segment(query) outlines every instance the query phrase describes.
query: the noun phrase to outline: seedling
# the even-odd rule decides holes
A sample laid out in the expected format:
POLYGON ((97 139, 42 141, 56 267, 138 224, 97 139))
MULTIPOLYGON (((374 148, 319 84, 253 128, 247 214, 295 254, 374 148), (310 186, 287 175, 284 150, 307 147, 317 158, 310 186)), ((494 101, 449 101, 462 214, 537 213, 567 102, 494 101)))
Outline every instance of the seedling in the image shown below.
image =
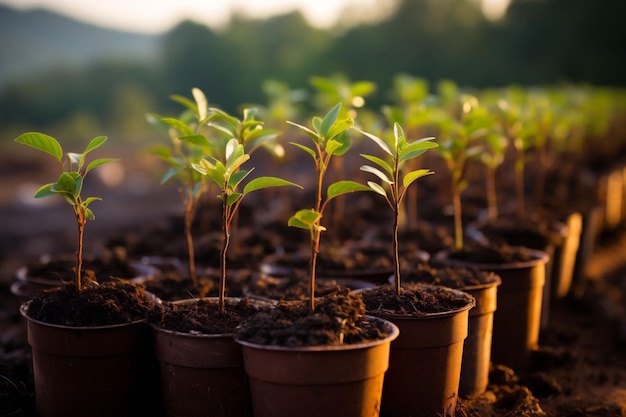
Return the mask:
POLYGON ((393 132, 393 139, 387 142, 373 134, 361 131, 360 132, 377 144, 386 154, 387 158, 391 163, 372 155, 362 154, 360 155, 376 166, 364 165, 359 169, 375 175, 381 180, 382 185, 372 181, 367 182, 368 186, 375 192, 383 196, 392 210, 394 219, 393 230, 394 275, 395 290, 399 294, 401 287, 399 248, 398 236, 399 232, 399 216, 403 200, 410 185, 419 178, 435 173, 427 169, 418 169, 403 173, 404 165, 409 161, 421 155, 427 150, 439 146, 432 141, 434 137, 428 137, 411 142, 407 141, 403 130, 399 124, 395 122, 393 132))
POLYGON ((67 153, 67 165, 63 159, 64 153, 58 141, 52 137, 38 132, 28 132, 19 136, 15 141, 47 153, 58 161, 61 169, 61 173, 55 182, 43 185, 36 192, 34 197, 39 198, 60 195, 69 203, 73 210, 78 225, 78 234, 75 285, 79 292, 83 287, 82 278, 83 248, 83 240, 86 221, 96 219, 93 211, 89 208, 90 204, 102 199, 98 197, 82 198, 83 185, 86 175, 92 170, 97 167, 116 160, 109 158, 96 159, 85 166, 85 159, 87 154, 103 145, 108 138, 104 136, 99 136, 91 140, 82 153, 67 153))
POLYGON ((210 117, 206 97, 200 89, 194 88, 192 92, 195 101, 177 95, 170 97, 175 101, 187 107, 188 111, 179 118, 163 117, 156 115, 149 115, 148 121, 158 121, 170 127, 171 146, 160 145, 152 149, 153 153, 172 167, 162 176, 161 185, 172 179, 177 179, 181 187, 180 191, 184 212, 184 231, 188 255, 188 269, 190 278, 194 286, 199 285, 195 265, 195 253, 193 240, 192 227, 193 222, 201 196, 208 190, 206 179, 193 168, 193 164, 199 163, 203 156, 212 151, 213 147, 200 130, 208 121, 210 117), (181 138, 187 138, 183 142, 181 138))
POLYGON ((230 242, 232 221, 245 196, 255 191, 271 187, 284 186, 291 186, 302 187, 293 183, 277 177, 259 177, 251 180, 244 187, 242 192, 238 191, 242 182, 255 169, 245 170, 241 169, 242 165, 250 159, 250 155, 245 153, 243 145, 235 138, 231 138, 226 145, 223 160, 211 156, 201 159, 198 164, 191 164, 194 169, 217 185, 220 190, 219 198, 222 203, 223 239, 220 262, 219 312, 224 314, 225 304, 225 287, 227 267, 227 254, 230 242))
POLYGON ((315 164, 316 182, 316 194, 314 208, 299 210, 288 221, 289 226, 310 230, 309 296, 309 309, 312 313, 315 309, 315 289, 316 269, 321 233, 327 229, 321 223, 327 204, 333 199, 344 194, 359 191, 370 191, 370 188, 354 181, 340 180, 329 185, 324 196, 323 191, 325 174, 333 157, 345 154, 350 146, 346 132, 355 122, 350 118, 338 118, 342 103, 338 103, 322 118, 316 117, 312 118, 312 129, 292 122, 287 122, 306 133, 311 140, 313 146, 309 147, 298 143, 290 142, 295 146, 304 151, 311 156, 315 164))
POLYGON ((448 111, 448 116, 438 121, 441 137, 439 151, 444 160, 451 175, 451 184, 454 219, 455 248, 460 250, 463 246, 463 233, 461 193, 468 186, 465 177, 465 165, 470 158, 479 155, 480 150, 475 141, 486 133, 481 115, 472 112, 478 105, 478 101, 474 96, 466 95, 459 95, 457 99, 461 106, 460 120, 455 116, 452 105, 448 111))

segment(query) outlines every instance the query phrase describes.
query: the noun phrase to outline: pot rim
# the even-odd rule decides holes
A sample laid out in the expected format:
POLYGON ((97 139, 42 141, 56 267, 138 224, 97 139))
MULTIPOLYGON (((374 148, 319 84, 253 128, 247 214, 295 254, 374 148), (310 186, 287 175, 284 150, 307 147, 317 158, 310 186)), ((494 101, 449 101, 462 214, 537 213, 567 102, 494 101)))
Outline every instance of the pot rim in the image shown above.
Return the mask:
POLYGON ((93 326, 75 326, 65 325, 50 323, 35 319, 29 316, 27 310, 28 305, 30 304, 32 300, 28 300, 20 305, 20 314, 26 319, 31 322, 41 325, 50 327, 54 327, 63 329, 76 330, 93 330, 112 329, 132 325, 140 324, 146 322, 144 318, 123 323, 105 325, 93 326))
POLYGON ((445 261, 447 266, 473 267, 495 271, 510 269, 519 269, 533 267, 539 264, 546 263, 549 261, 550 256, 546 253, 542 251, 520 246, 511 246, 514 248, 521 248, 535 258, 533 260, 501 263, 481 263, 462 260, 451 259, 447 256, 452 252, 449 250, 443 250, 436 253, 433 258, 434 261, 445 261))
POLYGON ((271 345, 259 344, 242 340, 235 335, 234 341, 246 347, 262 350, 280 351, 303 352, 343 351, 365 349, 377 346, 381 344, 393 341, 398 337, 399 333, 398 327, 390 321, 380 317, 369 315, 364 315, 368 320, 381 321, 388 327, 389 332, 385 338, 364 342, 351 344, 329 345, 297 346, 289 346, 271 345))
MULTIPOLYGON (((387 320, 391 319, 396 320, 396 319, 403 320, 426 319, 437 319, 457 314, 472 309, 476 304, 476 298, 460 289, 454 289, 447 287, 428 284, 416 283, 416 285, 428 289, 442 289, 446 291, 455 293, 458 296, 469 299, 468 300, 467 304, 461 307, 452 309, 447 311, 427 313, 429 312, 424 312, 419 315, 388 315, 374 316, 387 320)), ((361 289, 353 291, 356 293, 360 293, 374 290, 372 289, 361 289)))
MULTIPOLYGON (((234 332, 228 333, 218 333, 214 334, 204 333, 191 333, 178 331, 166 328, 154 323, 146 322, 153 330, 181 337, 213 339, 228 338, 234 338, 234 332)), ((192 298, 172 301, 171 304, 185 304, 200 301, 198 300, 218 301, 219 297, 204 297, 202 298, 192 298)), ((265 300, 257 299, 252 297, 248 297, 249 300, 255 304, 270 306, 274 304, 265 300)), ((234 302, 238 302, 242 300, 242 297, 225 297, 225 302, 233 301, 234 302)))

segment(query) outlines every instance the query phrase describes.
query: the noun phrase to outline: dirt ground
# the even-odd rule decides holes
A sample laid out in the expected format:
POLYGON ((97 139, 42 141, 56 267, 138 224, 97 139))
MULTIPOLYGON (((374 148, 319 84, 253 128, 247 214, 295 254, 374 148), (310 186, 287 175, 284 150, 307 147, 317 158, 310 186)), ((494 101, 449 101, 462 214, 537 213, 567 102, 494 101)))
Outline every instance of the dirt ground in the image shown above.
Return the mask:
MULTIPOLYGON (((535 353, 532 369, 518 376, 510 369, 495 365, 492 371, 488 391, 480 397, 462 400, 457 414, 474 417, 527 416, 572 417, 626 416, 626 227, 621 227, 601 236, 582 279, 566 298, 552 302, 549 325, 540 333, 540 349, 535 353)), ((72 229, 66 226, 71 223, 71 215, 63 205, 53 205, 44 210, 30 201, 33 189, 15 186, 17 179, 3 173, 0 177, 0 292, 0 416, 35 416, 30 350, 26 342, 25 325, 18 313, 19 300, 9 291, 16 268, 41 253, 73 253, 72 229)), ((89 224, 88 243, 96 252, 105 237, 136 228, 143 223, 156 222, 179 211, 175 190, 146 188, 145 183, 154 184, 154 178, 135 179, 112 200, 105 199, 96 210, 96 215, 112 221, 89 224), (140 203, 152 209, 148 212, 135 209, 140 203)))

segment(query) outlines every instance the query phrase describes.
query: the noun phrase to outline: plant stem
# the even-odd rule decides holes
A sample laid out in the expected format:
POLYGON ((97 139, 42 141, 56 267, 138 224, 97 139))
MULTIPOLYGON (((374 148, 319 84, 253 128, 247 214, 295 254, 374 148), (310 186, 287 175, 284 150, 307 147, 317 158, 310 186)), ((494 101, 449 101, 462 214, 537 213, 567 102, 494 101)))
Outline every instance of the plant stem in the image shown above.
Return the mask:
POLYGON ((463 237, 462 216, 461 195, 457 181, 453 178, 452 184, 453 198, 454 224, 455 236, 455 248, 460 251, 463 247, 463 237))
POLYGON ((394 208, 393 242, 394 262, 394 268, 395 289, 397 294, 399 294, 401 285, 400 269, 399 246, 399 237, 398 239, 399 224, 398 220, 399 216, 399 210, 394 208))
POLYGON ((226 277, 227 253, 230 242, 230 223, 232 219, 231 212, 231 206, 228 205, 227 200, 228 195, 225 190, 222 194, 223 200, 223 240, 220 263, 220 286, 218 306, 219 313, 222 314, 225 312, 225 287, 226 277))
POLYGON ((489 221, 495 221, 498 216, 498 211, 496 190, 495 177, 495 169, 491 166, 487 165, 486 167, 487 171, 486 176, 486 192, 487 196, 488 218, 489 221))
POLYGON ((315 310, 315 287, 317 260, 319 252, 319 248, 321 237, 321 228, 320 230, 321 220, 323 177, 330 158, 323 155, 325 155, 318 144, 318 155, 320 155, 319 159, 316 163, 316 170, 318 174, 315 205, 315 211, 320 214, 320 215, 312 231, 311 242, 310 267, 309 292, 310 297, 309 304, 309 309, 312 314, 315 310))
POLYGON ((78 206, 75 209, 76 216, 77 220, 78 230, 77 260, 76 267, 76 283, 77 291, 82 291, 82 274, 83 252, 83 241, 85 224, 86 222, 85 213, 79 198, 78 206))
POLYGON ((517 207, 516 211, 518 219, 523 219, 525 210, 524 203, 524 160, 523 162, 524 154, 523 149, 517 148, 517 157, 515 163, 515 175, 516 185, 517 207))
POLYGON ((189 275, 195 288, 198 286, 198 280, 195 267, 195 253, 192 232, 192 226, 195 208, 194 200, 191 189, 183 190, 184 196, 185 207, 184 218, 184 226, 188 255, 188 265, 189 275))

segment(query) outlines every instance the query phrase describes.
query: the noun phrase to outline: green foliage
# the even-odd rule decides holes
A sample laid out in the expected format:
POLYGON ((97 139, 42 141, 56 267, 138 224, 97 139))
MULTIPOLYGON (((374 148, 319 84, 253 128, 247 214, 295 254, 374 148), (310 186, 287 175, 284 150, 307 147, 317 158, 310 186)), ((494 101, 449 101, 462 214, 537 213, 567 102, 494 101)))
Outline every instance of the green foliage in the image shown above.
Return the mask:
POLYGON ((360 170, 373 174, 379 178, 381 184, 371 181, 367 182, 368 186, 375 192, 383 196, 394 213, 393 238, 395 269, 394 270, 396 291, 400 291, 400 263, 398 249, 398 218, 402 202, 410 185, 418 179, 434 173, 427 169, 416 169, 403 172, 407 162, 421 155, 429 149, 437 147, 437 143, 431 141, 435 138, 429 137, 413 141, 407 141, 403 129, 399 124, 395 122, 393 130, 393 137, 386 141, 375 135, 358 130, 375 143, 384 153, 387 161, 372 155, 362 154, 362 156, 374 165, 362 165, 360 170))
POLYGON ((322 232, 326 229, 321 223, 325 209, 329 201, 341 195, 358 191, 367 191, 371 189, 354 181, 341 180, 329 185, 323 196, 324 179, 332 157, 343 155, 351 147, 346 132, 354 123, 353 118, 339 118, 342 104, 338 103, 325 114, 324 118, 312 117, 311 128, 291 122, 287 122, 298 128, 307 135, 311 142, 311 146, 290 142, 295 146, 303 151, 313 159, 315 165, 316 181, 316 194, 314 208, 301 210, 291 217, 287 223, 291 226, 308 230, 310 233, 311 253, 309 291, 310 301, 309 305, 310 311, 314 311, 314 293, 317 256, 322 232))
POLYGON ((76 277, 76 285, 79 291, 82 287, 81 277, 83 242, 83 232, 86 221, 96 217, 89 206, 95 201, 102 200, 98 197, 91 197, 83 198, 82 194, 84 181, 87 174, 95 168, 116 160, 111 158, 95 159, 85 166, 87 154, 102 146, 108 138, 104 136, 99 136, 91 140, 82 153, 67 153, 67 164, 63 161, 64 152, 58 141, 52 137, 38 132, 27 132, 17 137, 15 141, 43 152, 53 157, 60 164, 61 172, 56 181, 42 186, 36 191, 34 198, 40 198, 58 195, 64 198, 72 207, 78 226, 78 243, 76 277))

